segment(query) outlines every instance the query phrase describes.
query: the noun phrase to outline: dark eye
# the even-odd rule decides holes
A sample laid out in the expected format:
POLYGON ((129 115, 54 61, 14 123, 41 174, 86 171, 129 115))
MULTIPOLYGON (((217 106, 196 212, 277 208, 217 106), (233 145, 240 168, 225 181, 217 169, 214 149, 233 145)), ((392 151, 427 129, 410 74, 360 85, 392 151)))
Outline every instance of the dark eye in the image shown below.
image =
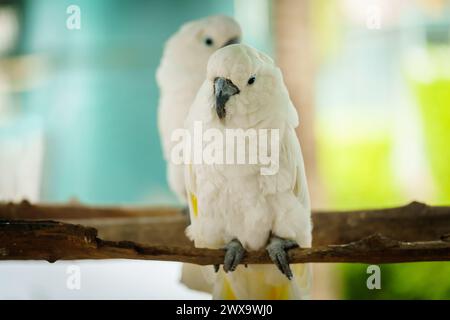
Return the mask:
POLYGON ((257 77, 253 76, 249 78, 248 81, 248 85, 251 85, 255 82, 256 78, 257 77))
POLYGON ((207 46, 212 46, 214 43, 213 39, 209 37, 205 39, 204 42, 207 46))

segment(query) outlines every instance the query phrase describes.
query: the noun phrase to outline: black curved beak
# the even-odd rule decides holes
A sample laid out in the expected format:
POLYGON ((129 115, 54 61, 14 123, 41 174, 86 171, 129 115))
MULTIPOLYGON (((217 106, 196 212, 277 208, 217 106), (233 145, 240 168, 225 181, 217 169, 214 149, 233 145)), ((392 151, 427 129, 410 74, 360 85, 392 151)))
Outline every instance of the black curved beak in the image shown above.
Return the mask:
POLYGON ((214 90, 216 101, 216 112, 219 118, 219 119, 223 119, 226 115, 226 111, 225 106, 230 97, 234 95, 239 94, 240 90, 231 80, 221 77, 219 77, 214 80, 214 90))
POLYGON ((229 45, 236 44, 240 43, 240 39, 239 37, 235 37, 230 39, 221 47, 225 47, 229 45))

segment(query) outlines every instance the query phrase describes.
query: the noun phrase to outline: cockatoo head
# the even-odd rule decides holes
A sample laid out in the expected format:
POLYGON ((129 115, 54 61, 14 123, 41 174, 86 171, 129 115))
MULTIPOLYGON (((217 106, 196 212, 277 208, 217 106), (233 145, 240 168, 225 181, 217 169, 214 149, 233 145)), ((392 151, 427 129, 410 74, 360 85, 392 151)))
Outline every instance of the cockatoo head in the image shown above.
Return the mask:
POLYGON ((241 29, 238 23, 232 18, 225 16, 217 15, 189 22, 183 25, 177 33, 172 36, 167 45, 165 52, 171 61, 180 61, 183 66, 191 66, 195 68, 205 68, 209 57, 217 50, 227 45, 239 43, 241 39, 241 29))
POLYGON ((210 86, 214 101, 214 112, 221 121, 231 120, 238 117, 247 118, 253 117, 256 122, 278 114, 293 118, 295 124, 298 120, 297 113, 290 100, 280 69, 276 66, 271 58, 255 49, 243 44, 237 44, 222 48, 212 55, 208 63, 206 84, 210 86))

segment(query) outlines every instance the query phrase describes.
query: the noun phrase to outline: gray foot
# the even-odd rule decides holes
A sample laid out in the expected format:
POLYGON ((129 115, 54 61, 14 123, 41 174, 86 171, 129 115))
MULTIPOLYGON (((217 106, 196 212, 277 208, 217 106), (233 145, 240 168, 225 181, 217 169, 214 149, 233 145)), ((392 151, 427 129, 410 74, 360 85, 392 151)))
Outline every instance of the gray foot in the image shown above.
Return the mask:
POLYGON ((292 279, 293 275, 289 264, 287 252, 288 250, 299 246, 294 240, 288 240, 273 236, 270 241, 266 248, 267 251, 271 259, 281 272, 290 280, 292 279))
POLYGON ((245 252, 245 250, 240 242, 236 239, 235 239, 231 241, 225 246, 226 254, 225 252, 224 265, 223 267, 225 272, 232 271, 234 271, 244 256, 245 252))

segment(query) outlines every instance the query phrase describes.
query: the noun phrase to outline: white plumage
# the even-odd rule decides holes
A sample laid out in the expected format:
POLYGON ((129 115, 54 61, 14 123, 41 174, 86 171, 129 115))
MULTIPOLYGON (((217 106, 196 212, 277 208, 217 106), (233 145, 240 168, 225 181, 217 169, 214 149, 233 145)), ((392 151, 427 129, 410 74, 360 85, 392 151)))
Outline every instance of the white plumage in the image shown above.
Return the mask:
POLYGON ((182 202, 185 202, 184 175, 182 165, 177 165, 171 162, 171 151, 174 144, 171 140, 171 135, 175 129, 182 128, 189 109, 201 84, 205 78, 207 62, 212 53, 223 46, 240 40, 241 34, 240 27, 234 19, 224 16, 213 16, 189 22, 182 26, 166 43, 160 65, 157 71, 157 81, 160 91, 160 98, 158 110, 158 123, 161 141, 167 165, 167 176, 170 187, 182 202))
MULTIPOLYGON (((217 129, 225 135, 226 129, 279 129, 279 169, 274 175, 261 175, 261 164, 194 164, 185 166, 186 187, 190 200, 191 224, 187 230, 187 234, 195 243, 196 247, 222 248, 233 239, 237 239, 246 250, 259 250, 265 248, 271 235, 296 241, 301 247, 311 247, 311 233, 310 204, 301 149, 294 130, 298 123, 298 116, 284 84, 281 72, 269 57, 246 45, 232 45, 219 50, 209 59, 206 78, 201 87, 189 112, 186 125, 193 137, 193 128, 195 121, 201 121, 204 131, 212 128, 217 129), (239 89, 239 93, 230 97, 226 104, 226 116, 220 120, 215 103, 215 81, 219 78, 227 79, 239 89), (250 77, 254 77, 254 84, 249 82, 250 77)), ((281 298, 297 299, 307 298, 310 285, 310 269, 308 265, 292 265, 294 279, 290 281, 273 265, 250 266, 246 268, 240 265, 234 272, 219 272, 214 280, 213 297, 218 298, 258 299, 281 298)), ((247 157, 252 152, 248 148, 247 157)), ((223 147, 229 145, 227 140, 223 147)), ((209 142, 203 142, 205 147, 209 142)))

